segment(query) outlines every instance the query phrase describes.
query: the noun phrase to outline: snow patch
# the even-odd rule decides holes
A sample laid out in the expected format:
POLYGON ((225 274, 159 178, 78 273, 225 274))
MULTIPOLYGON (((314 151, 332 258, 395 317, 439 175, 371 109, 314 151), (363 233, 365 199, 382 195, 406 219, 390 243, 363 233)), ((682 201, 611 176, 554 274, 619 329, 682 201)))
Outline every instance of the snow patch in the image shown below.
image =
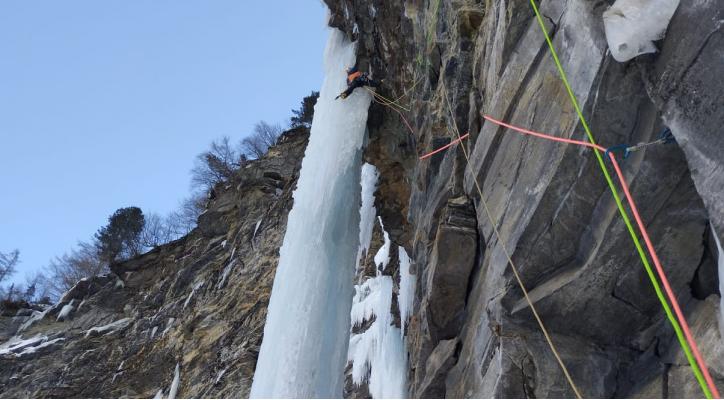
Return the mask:
POLYGON ((126 327, 131 323, 132 319, 130 318, 124 318, 106 325, 97 327, 93 327, 86 331, 85 337, 88 337, 92 335, 103 335, 117 331, 126 327))
POLYGON ((218 373, 216 379, 215 377, 214 385, 218 384, 219 383, 226 372, 227 370, 227 368, 225 368, 218 373))
POLYGON ((232 259, 227 265, 224 269, 218 283, 217 284, 217 290, 222 288, 225 284, 228 277, 236 263, 236 259, 232 259))
POLYGON ((256 224, 253 232, 252 239, 253 240, 255 239, 257 232, 262 222, 262 220, 259 220, 256 224))
POLYGON ((15 336, 11 338, 6 342, 0 345, 0 354, 4 354, 13 353, 24 348, 32 346, 42 342, 43 340, 47 340, 47 336, 36 335, 35 337, 28 339, 24 339, 20 336, 15 336))
POLYGON ((158 326, 154 326, 151 331, 150 335, 150 339, 153 339, 154 338, 158 328, 158 326))
POLYGON ((68 304, 64 305, 57 316, 56 321, 62 321, 66 319, 73 310, 74 308, 75 299, 72 299, 68 304))
POLYGON ((159 389, 156 394, 155 393, 154 399, 162 399, 163 397, 163 393, 162 389, 159 389))
POLYGON ((42 320, 49 311, 53 309, 53 307, 51 307, 41 312, 37 311, 33 311, 33 313, 29 319, 19 327, 18 332, 18 333, 22 333, 23 332, 29 328, 38 321, 42 320))
POLYGON ((16 355, 21 356, 31 354, 41 349, 63 341, 66 339, 62 338, 56 338, 56 339, 44 341, 40 344, 36 346, 27 348, 25 349, 21 352, 16 355))
POLYGON ((679 4, 679 0, 617 0, 608 10, 603 13, 603 18, 605 33, 609 48, 615 60, 625 62, 641 54, 657 52, 654 42, 663 38, 670 21, 679 4))
POLYGON ((162 337, 165 336, 172 327, 175 320, 175 318, 171 317, 169 319, 166 327, 162 333, 162 337))
POLYGON ((4 344, 0 345, 0 355, 10 354, 18 357, 34 353, 38 350, 65 340, 64 338, 57 338, 49 341, 47 336, 36 335, 36 336, 29 339, 22 339, 22 337, 14 337, 4 344))
POLYGON ((221 247, 224 248, 226 247, 227 241, 228 240, 223 240, 221 243, 221 247))
POLYGON ((183 310, 184 309, 187 307, 196 291, 202 287, 205 281, 202 281, 194 285, 191 292, 185 302, 183 306, 183 310))
POLYGON ((174 376, 169 392, 168 400, 169 399, 175 399, 178 392, 178 390, 180 382, 180 366, 177 362, 175 369, 174 376))

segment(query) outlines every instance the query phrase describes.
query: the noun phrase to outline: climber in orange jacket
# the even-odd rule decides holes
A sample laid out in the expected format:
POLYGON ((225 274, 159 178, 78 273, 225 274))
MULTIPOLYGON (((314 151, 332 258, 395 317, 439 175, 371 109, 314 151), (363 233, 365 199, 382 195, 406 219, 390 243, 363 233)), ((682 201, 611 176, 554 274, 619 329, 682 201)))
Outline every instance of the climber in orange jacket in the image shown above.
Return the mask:
POLYGON ((357 88, 366 86, 375 87, 379 86, 379 83, 369 78, 368 74, 366 73, 359 72, 356 66, 347 69, 347 82, 348 88, 334 99, 340 98, 345 99, 357 88))

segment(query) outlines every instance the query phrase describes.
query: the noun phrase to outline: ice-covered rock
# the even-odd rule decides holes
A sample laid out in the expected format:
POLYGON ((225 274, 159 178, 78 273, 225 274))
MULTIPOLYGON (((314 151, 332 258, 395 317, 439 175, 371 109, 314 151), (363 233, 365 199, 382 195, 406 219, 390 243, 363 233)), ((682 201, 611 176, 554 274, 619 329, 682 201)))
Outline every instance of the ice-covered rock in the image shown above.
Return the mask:
POLYGON ((653 42, 662 39, 670 21, 679 4, 679 0, 617 0, 608 10, 603 13, 605 32, 611 53, 616 60, 620 62, 627 61, 641 54, 657 52, 657 49, 653 42))
POLYGON ((125 328, 132 322, 132 318, 125 318, 118 320, 102 326, 93 327, 86 331, 85 337, 97 336, 106 334, 114 332, 125 328))
POLYGON ((63 306, 57 316, 56 320, 59 321, 65 320, 70 314, 73 311, 74 307, 75 299, 73 299, 67 304, 63 306))

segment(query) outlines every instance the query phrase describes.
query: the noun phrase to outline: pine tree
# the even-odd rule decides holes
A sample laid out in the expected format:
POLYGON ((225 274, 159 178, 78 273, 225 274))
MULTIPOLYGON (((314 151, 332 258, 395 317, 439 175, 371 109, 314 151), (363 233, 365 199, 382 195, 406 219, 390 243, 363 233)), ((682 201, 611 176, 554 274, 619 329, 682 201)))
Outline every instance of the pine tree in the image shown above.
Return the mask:
POLYGON ((119 208, 110 218, 107 226, 101 228, 96 234, 98 252, 102 260, 110 264, 112 264, 120 260, 124 260, 140 254, 142 247, 140 236, 145 224, 144 216, 140 208, 136 207, 119 208))
POLYGON ((303 98, 300 109, 298 110, 292 110, 293 115, 291 118, 291 127, 294 128, 302 126, 310 127, 313 119, 314 111, 314 107, 316 103, 320 93, 316 91, 312 91, 310 95, 303 98))

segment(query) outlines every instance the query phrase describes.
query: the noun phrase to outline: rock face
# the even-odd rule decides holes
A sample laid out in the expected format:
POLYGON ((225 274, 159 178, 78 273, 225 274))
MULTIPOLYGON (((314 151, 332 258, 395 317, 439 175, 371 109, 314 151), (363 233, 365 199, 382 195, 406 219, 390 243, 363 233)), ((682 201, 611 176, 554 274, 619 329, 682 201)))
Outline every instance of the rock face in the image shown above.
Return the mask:
POLYGON ((198 228, 185 237, 124 263, 112 266, 113 274, 81 281, 52 308, 24 317, 0 317, 0 373, 0 397, 154 397, 158 392, 165 397, 174 392, 179 397, 247 397, 259 349, 273 277, 299 170, 309 134, 305 128, 287 132, 263 159, 249 162, 229 183, 215 187, 215 197, 199 220, 198 228))
MULTIPOLYGON (((332 12, 330 23, 358 41, 359 67, 385 80, 378 92, 399 107, 395 110, 379 101, 372 106, 368 123, 370 139, 365 158, 381 172, 377 208, 394 242, 410 251, 418 277, 417 298, 407 334, 410 396, 421 397, 567 397, 574 396, 540 331, 507 263, 503 247, 508 249, 537 308, 578 387, 586 397, 698 397, 702 396, 658 301, 595 159, 591 151, 520 135, 483 121, 482 114, 557 136, 581 139, 585 137, 528 1, 381 1, 325 0, 332 12), (456 139, 455 127, 471 138, 423 161, 417 157, 456 139), (482 200, 488 205, 501 236, 495 235, 482 200), (471 152, 469 165, 461 146, 471 152)), ((664 127, 670 127, 679 144, 651 146, 625 160, 623 166, 642 217, 718 386, 724 386, 724 349, 717 326, 719 302, 715 250, 710 227, 723 237, 724 145, 724 86, 715 76, 722 75, 724 2, 681 2, 657 53, 640 56, 626 64, 615 62, 608 52, 601 15, 612 2, 543 0, 539 6, 571 84, 597 140, 604 146, 655 140, 664 127)))

